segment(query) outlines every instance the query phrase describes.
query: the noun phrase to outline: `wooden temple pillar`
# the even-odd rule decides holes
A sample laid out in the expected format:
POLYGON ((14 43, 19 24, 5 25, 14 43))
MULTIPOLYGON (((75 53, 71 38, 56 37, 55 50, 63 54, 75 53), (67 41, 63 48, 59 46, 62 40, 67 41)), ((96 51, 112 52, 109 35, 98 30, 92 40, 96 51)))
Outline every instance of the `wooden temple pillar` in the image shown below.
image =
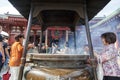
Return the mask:
POLYGON ((46 29, 45 34, 45 44, 46 52, 47 54, 48 42, 48 29, 46 29))
POLYGON ((32 30, 34 31, 33 37, 34 35, 34 39, 33 40, 35 44, 36 41, 36 34, 37 34, 36 30, 32 30))

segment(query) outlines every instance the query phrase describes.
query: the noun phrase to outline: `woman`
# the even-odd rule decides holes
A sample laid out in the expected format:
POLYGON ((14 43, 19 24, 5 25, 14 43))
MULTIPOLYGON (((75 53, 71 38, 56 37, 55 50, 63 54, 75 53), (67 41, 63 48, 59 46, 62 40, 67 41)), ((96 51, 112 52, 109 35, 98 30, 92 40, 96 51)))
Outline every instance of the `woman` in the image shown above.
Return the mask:
MULTIPOLYGON (((10 80, 18 80, 19 70, 21 62, 21 59, 23 51, 23 44, 22 46, 23 42, 24 36, 25 35, 19 34, 15 36, 15 41, 12 45, 11 47, 10 58, 9 64, 10 68, 10 71, 11 75, 10 80)), ((31 45, 30 43, 28 46, 28 49, 33 47, 32 43, 31 45)))
POLYGON ((105 47, 104 48, 104 49, 100 55, 96 54, 94 55, 98 58, 101 59, 102 64, 103 68, 104 75, 103 80, 120 80, 120 67, 117 62, 118 51, 115 47, 114 44, 116 41, 116 35, 112 32, 107 32, 103 34, 102 33, 101 38, 103 43, 105 47))

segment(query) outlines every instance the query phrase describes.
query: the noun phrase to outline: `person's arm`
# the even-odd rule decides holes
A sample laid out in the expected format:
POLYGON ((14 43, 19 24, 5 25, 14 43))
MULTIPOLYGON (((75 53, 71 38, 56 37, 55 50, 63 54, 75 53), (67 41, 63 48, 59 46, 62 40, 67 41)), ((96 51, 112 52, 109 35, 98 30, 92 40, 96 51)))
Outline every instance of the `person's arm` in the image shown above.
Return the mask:
POLYGON ((28 51, 30 48, 34 48, 34 44, 28 44, 28 51))
POLYGON ((108 53, 101 55, 101 59, 103 63, 108 61, 116 57, 115 53, 111 54, 108 53))
POLYGON ((7 43, 4 43, 4 46, 7 57, 10 58, 9 52, 8 51, 8 47, 7 43))
POLYGON ((8 57, 9 58, 10 58, 9 51, 8 53, 8 48, 5 48, 5 51, 8 57))
POLYGON ((102 63, 106 62, 116 57, 116 56, 115 52, 111 49, 107 50, 107 51, 102 53, 102 54, 99 55, 96 53, 93 54, 99 59, 101 59, 102 63))
POLYGON ((19 44, 18 43, 17 48, 19 55, 16 57, 21 58, 22 56, 23 50, 23 46, 19 44))
POLYGON ((2 62, 6 61, 5 60, 5 56, 4 51, 2 44, 2 42, 0 42, 0 48, 2 56, 2 62))

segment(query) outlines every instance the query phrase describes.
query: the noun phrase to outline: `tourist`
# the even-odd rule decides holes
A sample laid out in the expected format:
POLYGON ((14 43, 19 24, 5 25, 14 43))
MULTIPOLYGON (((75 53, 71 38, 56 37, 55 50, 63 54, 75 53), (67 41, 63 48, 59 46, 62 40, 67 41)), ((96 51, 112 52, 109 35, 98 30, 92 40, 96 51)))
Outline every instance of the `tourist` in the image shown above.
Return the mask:
MULTIPOLYGON (((24 37, 22 34, 19 34, 15 36, 15 41, 11 47, 10 58, 9 64, 10 68, 10 74, 11 72, 10 80, 18 80, 19 71, 21 62, 21 59, 23 51, 23 44, 22 46, 24 37)), ((29 44, 28 47, 29 48, 33 47, 33 45, 31 44, 29 44)))
POLYGON ((5 61, 5 57, 3 47, 3 43, 2 45, 3 39, 1 35, 0 36, 0 71, 1 71, 3 64, 5 61))
POLYGON ((107 32, 101 35, 101 37, 102 41, 104 45, 105 46, 103 50, 100 54, 96 54, 95 52, 95 55, 96 57, 101 60, 102 65, 103 69, 103 76, 104 74, 103 80, 120 80, 120 65, 118 65, 117 60, 118 54, 118 50, 116 49, 114 43, 115 45, 116 39, 116 35, 112 32, 107 32))
POLYGON ((4 37, 3 42, 3 46, 5 57, 5 63, 3 64, 7 65, 8 63, 8 61, 10 57, 8 49, 8 38, 6 37, 4 37))
POLYGON ((2 42, 3 44, 3 38, 1 34, 2 30, 2 26, 0 24, 0 71, 1 71, 3 64, 5 61, 5 56, 3 46, 2 42))

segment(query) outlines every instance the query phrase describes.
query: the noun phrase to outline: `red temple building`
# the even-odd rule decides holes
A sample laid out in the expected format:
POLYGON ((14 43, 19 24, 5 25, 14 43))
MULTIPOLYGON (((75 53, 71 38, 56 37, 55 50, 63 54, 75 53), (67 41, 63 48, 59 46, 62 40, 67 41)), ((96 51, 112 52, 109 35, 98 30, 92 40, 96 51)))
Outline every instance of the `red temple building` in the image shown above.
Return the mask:
MULTIPOLYGON (((9 42, 11 45, 14 41, 14 38, 15 34, 20 33, 26 34, 27 21, 23 16, 19 15, 5 14, 4 15, 0 15, 0 24, 3 28, 3 31, 7 32, 9 35, 9 42)), ((49 38, 55 39, 59 39, 64 33, 64 31, 69 30, 71 30, 67 27, 61 27, 57 28, 59 27, 55 27, 53 28, 50 27, 46 30, 50 31, 48 33, 48 38, 51 39, 49 38)), ((33 25, 31 29, 30 36, 30 40, 29 38, 30 42, 34 42, 39 41, 41 29, 42 28, 38 25, 33 25)), ((43 35, 45 35, 44 33, 43 35)))

